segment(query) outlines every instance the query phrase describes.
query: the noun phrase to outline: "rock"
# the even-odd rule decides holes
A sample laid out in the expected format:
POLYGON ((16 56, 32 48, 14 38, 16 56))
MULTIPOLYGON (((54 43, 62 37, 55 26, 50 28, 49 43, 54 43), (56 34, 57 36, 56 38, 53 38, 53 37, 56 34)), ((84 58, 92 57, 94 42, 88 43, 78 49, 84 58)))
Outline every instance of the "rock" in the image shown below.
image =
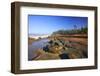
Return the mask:
POLYGON ((82 58, 82 54, 79 53, 79 51, 74 51, 70 53, 69 54, 69 58, 71 59, 75 59, 82 58))
POLYGON ((61 54, 61 52, 63 48, 63 46, 55 45, 54 46, 50 46, 49 49, 50 52, 53 53, 57 54, 61 54))
POLYGON ((59 55, 57 54, 55 54, 46 52, 34 60, 51 60, 60 59, 59 55))
POLYGON ((55 45, 62 46, 64 45, 58 40, 56 40, 55 43, 55 45))
POLYGON ((64 46, 65 42, 66 41, 61 40, 59 40, 64 46))
POLYGON ((35 59, 40 57, 41 55, 45 54, 45 51, 41 50, 43 49, 39 49, 36 51, 32 53, 36 56, 35 57, 31 59, 34 60, 35 60, 35 59))
POLYGON ((62 43, 58 40, 57 39, 55 40, 51 40, 47 43, 49 43, 49 45, 47 45, 44 47, 43 48, 44 51, 46 52, 50 52, 56 54, 61 54, 61 49, 62 51, 63 47, 62 43))
POLYGON ((63 50, 68 50, 68 47, 65 47, 64 45, 63 50))
POLYGON ((88 52, 84 51, 83 50, 83 54, 86 59, 88 56, 88 52))
POLYGON ((49 52, 49 45, 45 45, 47 46, 43 47, 43 49, 45 52, 49 52))
POLYGON ((64 48, 60 51, 63 53, 69 53, 69 48, 66 47, 62 47, 64 48))
POLYGON ((69 59, 69 58, 68 54, 64 53, 59 55, 61 59, 69 59))
POLYGON ((47 43, 53 44, 53 40, 51 40, 47 43))

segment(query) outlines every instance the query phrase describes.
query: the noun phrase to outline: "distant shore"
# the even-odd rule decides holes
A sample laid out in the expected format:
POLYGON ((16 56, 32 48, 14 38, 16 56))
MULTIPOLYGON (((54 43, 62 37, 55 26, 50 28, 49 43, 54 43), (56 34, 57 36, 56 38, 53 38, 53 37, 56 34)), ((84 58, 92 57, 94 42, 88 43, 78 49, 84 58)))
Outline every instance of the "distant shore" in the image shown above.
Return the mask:
POLYGON ((31 44, 32 44, 32 42, 42 39, 49 38, 51 40, 55 38, 58 39, 62 40, 67 41, 79 42, 80 44, 87 45, 87 38, 88 38, 87 34, 75 34, 71 35, 54 35, 56 36, 52 35, 54 36, 50 35, 52 36, 46 36, 42 38, 43 37, 34 38, 36 37, 28 37, 28 43, 31 44))
MULTIPOLYGON (((37 38, 37 39, 32 37, 28 37, 28 44, 31 44, 36 41, 43 39, 46 39, 44 38, 40 38, 42 37, 37 38)), ((47 36, 46 38, 48 38, 47 36)))

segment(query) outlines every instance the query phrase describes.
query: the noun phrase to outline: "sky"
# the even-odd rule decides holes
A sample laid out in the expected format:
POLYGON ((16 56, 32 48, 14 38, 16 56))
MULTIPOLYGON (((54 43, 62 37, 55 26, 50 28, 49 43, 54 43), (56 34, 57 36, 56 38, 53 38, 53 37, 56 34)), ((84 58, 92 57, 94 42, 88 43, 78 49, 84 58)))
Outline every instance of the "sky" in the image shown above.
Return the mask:
POLYGON ((27 33, 32 34, 51 34, 56 31, 64 29, 65 30, 67 30, 74 29, 74 25, 76 25, 78 29, 79 28, 84 27, 88 25, 88 18, 86 17, 75 17, 71 16, 73 17, 69 16, 57 16, 43 15, 28 15, 28 28, 29 32, 27 33))

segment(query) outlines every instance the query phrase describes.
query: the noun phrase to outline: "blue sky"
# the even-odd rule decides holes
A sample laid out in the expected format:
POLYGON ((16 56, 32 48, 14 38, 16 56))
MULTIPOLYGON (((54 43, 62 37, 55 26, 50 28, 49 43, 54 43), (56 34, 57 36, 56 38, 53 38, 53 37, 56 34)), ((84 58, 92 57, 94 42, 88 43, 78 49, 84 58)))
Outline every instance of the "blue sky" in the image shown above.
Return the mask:
POLYGON ((29 29, 29 34, 52 34, 52 32, 56 32, 55 31, 63 29, 66 30, 74 29, 74 25, 76 25, 78 29, 79 28, 84 27, 88 25, 88 18, 86 17, 78 17, 64 16, 54 16, 46 15, 48 16, 44 15, 28 15, 28 29, 29 27, 28 31, 29 29))

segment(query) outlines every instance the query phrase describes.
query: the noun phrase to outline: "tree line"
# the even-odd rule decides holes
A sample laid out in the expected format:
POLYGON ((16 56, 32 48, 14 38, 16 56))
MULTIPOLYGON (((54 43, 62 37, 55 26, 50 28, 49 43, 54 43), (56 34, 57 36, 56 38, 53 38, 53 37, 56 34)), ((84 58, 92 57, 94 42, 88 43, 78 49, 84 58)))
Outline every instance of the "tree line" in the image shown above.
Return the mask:
POLYGON ((64 34, 62 35, 69 34, 87 34, 88 28, 86 27, 81 27, 79 30, 75 25, 75 28, 70 30, 62 30, 64 29, 53 32, 53 35, 58 34, 64 34))

